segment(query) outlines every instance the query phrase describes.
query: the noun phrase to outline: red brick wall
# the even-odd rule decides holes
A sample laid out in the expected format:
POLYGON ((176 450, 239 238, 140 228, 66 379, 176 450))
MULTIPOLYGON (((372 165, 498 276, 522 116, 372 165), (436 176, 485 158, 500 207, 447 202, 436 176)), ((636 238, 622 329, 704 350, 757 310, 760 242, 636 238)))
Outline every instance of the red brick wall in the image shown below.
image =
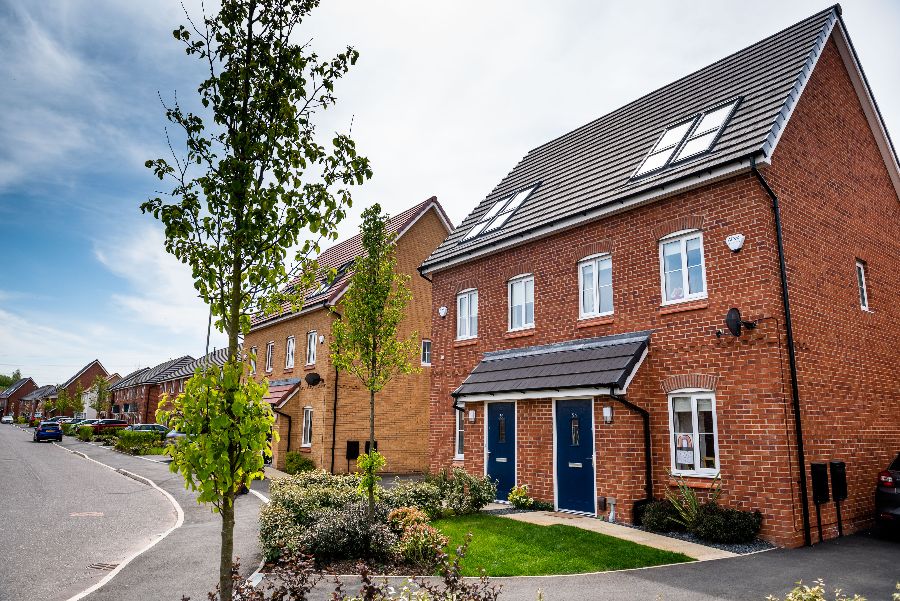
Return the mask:
MULTIPOLYGON (((807 461, 845 460, 851 497, 841 507, 845 525, 854 528, 869 525, 873 511, 873 488, 876 476, 900 450, 900 429, 896 426, 900 410, 900 354, 896 340, 900 286, 900 245, 896 236, 900 222, 900 202, 836 46, 829 42, 776 150, 772 166, 766 173, 782 204, 785 245, 794 322, 807 461), (870 312, 861 311, 855 272, 856 259, 866 261, 870 312)), ((836 527, 834 503, 822 507, 827 536, 834 535, 836 527)))

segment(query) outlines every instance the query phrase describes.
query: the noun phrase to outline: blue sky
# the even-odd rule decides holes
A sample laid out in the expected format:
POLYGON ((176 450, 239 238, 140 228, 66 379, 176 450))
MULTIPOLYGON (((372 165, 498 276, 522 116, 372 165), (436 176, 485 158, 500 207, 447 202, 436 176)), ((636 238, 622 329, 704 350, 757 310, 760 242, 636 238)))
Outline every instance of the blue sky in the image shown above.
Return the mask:
MULTIPOLYGON (((4 106, 0 127, 0 373, 18 368, 41 384, 61 382, 94 357, 121 374, 183 354, 200 355, 205 343, 207 309, 194 295, 188 270, 163 251, 161 228, 137 208, 159 185, 142 163, 164 154, 164 115, 157 96, 189 98, 203 74, 195 60, 187 57, 169 32, 184 20, 175 0, 129 2, 104 0, 0 0, 0 105, 4 106)), ((377 201, 394 213, 435 194, 457 224, 531 148, 826 7, 821 2, 628 2, 460 1, 441 5, 404 0, 327 0, 305 25, 305 33, 323 55, 352 42, 362 52, 358 66, 338 88, 339 106, 322 117, 322 131, 346 130, 352 120, 354 138, 373 163, 375 178, 356 193, 354 210, 341 229, 343 237, 354 233, 362 207, 377 201)), ((844 17, 893 138, 900 139, 900 83, 896 59, 900 54, 900 3, 843 2, 844 17)), ((199 2, 185 3, 194 12, 199 2)))

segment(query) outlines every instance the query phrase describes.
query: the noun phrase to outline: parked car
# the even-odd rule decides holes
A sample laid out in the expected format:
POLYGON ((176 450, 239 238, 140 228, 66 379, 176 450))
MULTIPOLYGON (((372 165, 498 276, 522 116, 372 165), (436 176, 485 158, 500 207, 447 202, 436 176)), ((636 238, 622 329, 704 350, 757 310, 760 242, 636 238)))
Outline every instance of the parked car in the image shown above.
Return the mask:
POLYGON ((100 419, 89 425, 93 428, 96 433, 119 429, 124 429, 130 425, 127 421, 119 419, 100 419))
POLYGON ((43 440, 51 440, 62 441, 63 434, 60 425, 54 422, 48 422, 41 422, 35 429, 33 437, 33 442, 39 442, 43 440))
POLYGON ((162 433, 164 434, 169 432, 169 428, 163 425, 159 424, 133 424, 124 429, 134 431, 152 431, 162 433))
POLYGON ((6 415, 1 418, 0 419, 0 423, 7 424, 13 424, 14 420, 12 415, 6 415))
POLYGON ((82 426, 90 426, 101 420, 95 419, 85 419, 75 423, 75 426, 76 430, 82 426))
POLYGON ((173 430, 166 435, 165 440, 165 444, 174 444, 178 442, 178 440, 186 436, 187 434, 173 430))
POLYGON ((875 495, 876 519, 879 525, 886 527, 892 526, 900 530, 900 452, 886 470, 879 472, 875 495))

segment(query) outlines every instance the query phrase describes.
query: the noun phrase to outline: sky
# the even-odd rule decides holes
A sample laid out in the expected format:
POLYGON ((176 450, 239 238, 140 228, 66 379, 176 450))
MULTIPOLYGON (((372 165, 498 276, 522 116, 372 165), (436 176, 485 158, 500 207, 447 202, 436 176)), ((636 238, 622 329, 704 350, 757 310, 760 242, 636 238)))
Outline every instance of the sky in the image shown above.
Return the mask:
MULTIPOLYGON (((95 357, 111 372, 125 373, 185 354, 200 356, 205 350, 208 311, 193 289, 189 269, 164 251, 162 227, 138 207, 161 186, 143 164, 148 159, 165 156, 165 120, 160 98, 190 98, 204 71, 170 35, 185 20, 178 0, 0 0, 0 301, 0 374, 18 369, 41 384, 63 382, 95 357)), ((339 228, 342 240, 356 233, 362 208, 377 202, 394 214, 435 194, 457 225, 530 149, 825 8, 825 2, 791 1, 618 2, 522 0, 427 2, 411 0, 325 0, 303 24, 301 34, 321 56, 334 54, 349 44, 360 50, 360 61, 337 87, 338 105, 320 116, 319 131, 325 135, 350 129, 360 151, 371 160, 375 177, 354 192, 354 207, 339 228)), ((844 1, 844 18, 894 142, 900 142, 900 2, 844 1)), ((211 346, 223 346, 226 338, 213 331, 211 346)), ((184 2, 196 17, 200 0, 184 2)))

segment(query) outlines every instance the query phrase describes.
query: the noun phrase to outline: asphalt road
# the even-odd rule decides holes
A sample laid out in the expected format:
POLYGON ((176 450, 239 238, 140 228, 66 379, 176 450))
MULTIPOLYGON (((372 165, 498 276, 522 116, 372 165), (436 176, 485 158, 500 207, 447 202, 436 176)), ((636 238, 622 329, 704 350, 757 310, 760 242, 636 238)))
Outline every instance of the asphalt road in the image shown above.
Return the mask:
MULTIPOLYGON (((0 503, 0 522, 6 522, 8 490, 16 497, 13 505, 29 516, 27 526, 15 529, 14 541, 8 550, 5 523, 0 548, 0 601, 28 598, 64 601, 110 573, 85 567, 94 562, 116 563, 145 547, 150 540, 174 526, 176 514, 171 504, 159 491, 63 450, 74 450, 111 467, 124 469, 149 479, 173 496, 185 515, 182 525, 127 565, 109 582, 85 598, 89 601, 134 601, 153 599, 178 601, 185 595, 196 601, 205 600, 218 581, 220 518, 208 506, 197 503, 195 494, 185 489, 181 476, 170 471, 166 462, 125 455, 66 436, 61 447, 45 443, 37 445, 30 442, 30 434, 12 426, 1 426, 0 431, 0 483, 4 502, 0 503), (107 519, 84 535, 50 533, 42 543, 31 543, 27 534, 61 521, 70 521, 69 512, 104 511, 103 507, 119 521, 107 519), (7 479, 7 475, 33 471, 38 457, 43 458, 42 485, 23 490, 15 477, 7 479), (16 554, 20 556, 12 563, 5 559, 16 554), (73 567, 61 570, 62 561, 73 567), (34 594, 38 585, 45 594, 34 594), (44 511, 52 512, 53 518, 47 518, 44 511), (49 487, 50 480, 60 485, 49 487)), ((261 559, 258 547, 258 513, 262 502, 252 494, 239 497, 236 506, 235 554, 241 558, 243 574, 254 572, 261 559)), ((254 483, 254 489, 267 493, 266 483, 254 483)), ((80 533, 81 522, 70 529, 80 533)))
POLYGON ((32 443, 31 432, 4 424, 0 428, 0 580, 0 601, 28 599, 66 599, 104 577, 109 571, 88 567, 93 564, 117 564, 148 544, 152 539, 172 526, 175 521, 175 513, 170 503, 157 491, 115 472, 64 451, 50 443, 32 443))

